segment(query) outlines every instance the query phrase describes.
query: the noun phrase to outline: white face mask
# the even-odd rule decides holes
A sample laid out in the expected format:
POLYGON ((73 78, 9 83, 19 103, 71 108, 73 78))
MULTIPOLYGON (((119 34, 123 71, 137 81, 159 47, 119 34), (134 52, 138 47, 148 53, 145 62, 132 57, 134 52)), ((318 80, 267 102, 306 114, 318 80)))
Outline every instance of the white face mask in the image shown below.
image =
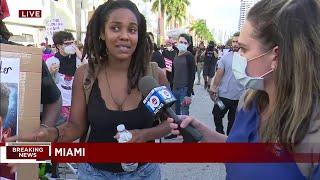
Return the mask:
POLYGON ((72 55, 76 53, 76 51, 74 47, 74 45, 67 45, 69 46, 64 46, 64 47, 63 51, 68 55, 72 55))
POLYGON ((167 46, 167 50, 171 51, 173 49, 172 46, 167 46))
POLYGON ((180 53, 181 52, 186 52, 187 50, 187 45, 182 43, 178 43, 177 47, 180 53))
POLYGON ((247 61, 248 62, 254 60, 258 58, 262 57, 270 52, 271 50, 259 56, 252 58, 248 60, 246 58, 241 56, 238 52, 234 52, 233 58, 232 69, 233 72, 236 79, 246 88, 250 88, 256 90, 264 90, 264 77, 270 73, 273 72, 273 69, 265 73, 259 77, 251 77, 246 74, 247 61))

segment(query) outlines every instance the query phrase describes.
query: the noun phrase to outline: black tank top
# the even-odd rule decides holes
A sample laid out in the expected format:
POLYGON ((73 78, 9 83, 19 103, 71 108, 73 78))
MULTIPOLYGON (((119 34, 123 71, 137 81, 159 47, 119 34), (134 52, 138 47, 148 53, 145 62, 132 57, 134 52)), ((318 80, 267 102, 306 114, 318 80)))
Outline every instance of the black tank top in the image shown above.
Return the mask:
MULTIPOLYGON (((117 111, 111 110, 106 107, 104 99, 102 98, 100 89, 98 84, 98 80, 96 80, 93 85, 89 99, 87 110, 87 117, 91 125, 91 131, 88 142, 110 142, 115 143, 118 141, 113 137, 117 132, 116 127, 120 124, 124 124, 127 130, 140 129, 150 128, 153 126, 154 118, 152 114, 147 110, 142 101, 139 104, 137 108, 132 110, 126 111, 117 111)), ((114 172, 123 172, 123 170, 120 163, 92 163, 91 165, 95 168, 107 171, 114 172)), ((112 156, 106 149, 105 156, 112 156)), ((139 167, 144 164, 139 163, 139 167)))

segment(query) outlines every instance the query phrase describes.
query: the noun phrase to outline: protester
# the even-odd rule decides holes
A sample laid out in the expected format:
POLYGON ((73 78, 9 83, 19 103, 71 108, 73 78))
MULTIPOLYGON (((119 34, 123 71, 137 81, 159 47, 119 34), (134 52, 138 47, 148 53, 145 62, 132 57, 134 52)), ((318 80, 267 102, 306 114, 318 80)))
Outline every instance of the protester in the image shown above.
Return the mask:
POLYGON ((166 41, 166 47, 163 52, 162 54, 164 58, 166 67, 166 75, 168 80, 171 85, 172 83, 172 64, 175 57, 178 53, 177 51, 173 49, 174 41, 171 39, 170 39, 166 41))
POLYGON ((196 53, 194 46, 193 45, 193 37, 192 36, 188 34, 189 38, 189 44, 187 48, 188 51, 191 52, 191 53, 194 57, 196 53))
POLYGON ((148 31, 148 35, 150 42, 153 46, 153 50, 152 54, 151 59, 152 62, 156 62, 161 69, 165 72, 166 70, 165 62, 161 52, 159 48, 155 42, 154 41, 154 37, 153 33, 149 32, 148 31))
MULTIPOLYGON (((288 151, 294 153, 311 153, 315 155, 306 163, 266 163, 226 164, 227 179, 280 179, 284 180, 299 179, 320 179, 319 151, 320 135, 320 63, 319 59, 320 45, 320 33, 318 29, 320 25, 320 4, 318 0, 261 0, 250 9, 238 40, 240 49, 239 54, 234 53, 233 60, 233 71, 236 77, 245 87, 250 89, 244 98, 229 136, 224 135, 211 130, 199 121, 190 117, 184 119, 181 125, 182 129, 190 123, 203 134, 203 142, 248 142, 252 143, 263 142, 281 143, 278 150, 288 151)), ((173 133, 178 134, 177 125, 172 123, 173 133)))
POLYGON ((195 56, 196 60, 197 72, 197 79, 198 77, 197 85, 200 85, 201 79, 201 74, 203 70, 204 63, 204 59, 205 47, 203 41, 201 41, 196 51, 196 55, 195 56))
POLYGON ((175 110, 176 114, 181 115, 189 115, 189 107, 191 103, 191 96, 193 92, 193 87, 195 76, 195 61, 193 55, 188 51, 187 50, 187 46, 188 48, 190 42, 190 38, 189 35, 185 34, 181 34, 179 37, 178 43, 177 47, 179 51, 178 55, 175 58, 173 62, 172 73, 172 83, 171 87, 173 87, 173 92, 177 100, 175 104, 175 110))
POLYGON ((50 58, 54 56, 55 54, 52 49, 51 47, 52 46, 48 44, 48 39, 46 36, 45 41, 47 41, 40 44, 42 52, 42 60, 45 61, 50 58))
POLYGON ((238 52, 239 47, 238 42, 239 33, 235 33, 233 36, 232 47, 233 45, 233 52, 227 53, 223 58, 218 61, 217 65, 217 69, 214 77, 212 81, 212 84, 209 91, 212 98, 215 102, 217 99, 221 100, 225 107, 221 109, 217 103, 215 103, 212 113, 213 113, 216 131, 220 133, 225 134, 222 120, 226 113, 228 113, 228 120, 227 135, 228 135, 232 127, 235 117, 238 104, 240 97, 243 93, 244 89, 243 87, 235 77, 232 71, 233 57, 234 53, 238 52))
POLYGON ((158 65, 163 71, 163 72, 167 72, 166 71, 165 61, 163 56, 160 51, 160 50, 156 44, 154 42, 153 46, 154 45, 153 51, 151 59, 152 62, 156 62, 158 65))
POLYGON ((61 121, 68 121, 70 116, 71 104, 72 89, 72 85, 74 77, 76 70, 81 64, 80 58, 82 58, 82 55, 78 48, 75 45, 73 36, 70 32, 62 31, 58 31, 53 36, 53 40, 56 47, 58 51, 52 58, 47 59, 46 63, 58 87, 62 94, 63 106, 61 110, 61 121))
MULTIPOLYGON (((135 143, 140 142, 149 142, 161 137, 169 133, 170 129, 169 125, 166 121, 153 128, 154 117, 143 104, 141 92, 137 88, 138 82, 147 72, 151 54, 151 48, 147 42, 146 21, 144 17, 137 8, 131 1, 123 0, 117 1, 108 1, 97 8, 90 21, 87 27, 87 32, 84 47, 84 53, 88 58, 89 63, 80 67, 76 72, 73 87, 71 113, 70 120, 57 128, 51 128, 41 129, 30 137, 20 138, 23 140, 54 141, 63 142, 71 142, 81 137, 87 133, 88 125, 90 123, 91 130, 88 135, 88 142, 117 142, 115 136, 117 132, 116 128, 118 124, 123 124, 132 134, 131 142, 135 143), (86 89, 91 87, 90 93, 86 89)), ((139 167, 135 171, 129 172, 124 172, 120 163, 93 163, 89 164, 81 164, 78 169, 78 173, 79 179, 150 179, 154 180, 161 179, 160 174, 160 169, 157 164, 143 163, 139 163, 139 167)), ((157 68, 159 83, 163 85, 167 83, 164 72, 159 68, 157 68)))
POLYGON ((221 59, 224 55, 224 46, 219 46, 218 51, 218 59, 221 59))
POLYGON ((218 56, 217 51, 215 48, 215 43, 212 41, 210 41, 207 48, 205 52, 204 64, 203 69, 204 87, 206 89, 210 89, 210 83, 215 72, 215 68, 218 56))

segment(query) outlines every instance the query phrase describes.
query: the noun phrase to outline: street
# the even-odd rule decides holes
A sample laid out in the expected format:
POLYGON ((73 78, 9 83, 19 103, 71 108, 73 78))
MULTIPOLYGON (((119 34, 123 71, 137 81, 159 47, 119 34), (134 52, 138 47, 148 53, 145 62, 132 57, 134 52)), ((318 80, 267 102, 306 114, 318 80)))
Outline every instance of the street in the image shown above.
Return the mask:
MULTIPOLYGON (((162 180, 205 180, 209 179, 216 180, 221 180, 225 179, 225 169, 224 164, 212 163, 175 163, 171 164, 161 164, 162 176, 162 180)), ((190 111, 190 115, 194 116, 210 127, 214 129, 214 124, 212 114, 211 112, 213 107, 213 103, 207 93, 205 89, 204 91, 203 85, 194 85, 195 96, 193 97, 193 101, 191 105, 190 111)), ((226 127, 226 119, 224 122, 224 127, 226 127)))

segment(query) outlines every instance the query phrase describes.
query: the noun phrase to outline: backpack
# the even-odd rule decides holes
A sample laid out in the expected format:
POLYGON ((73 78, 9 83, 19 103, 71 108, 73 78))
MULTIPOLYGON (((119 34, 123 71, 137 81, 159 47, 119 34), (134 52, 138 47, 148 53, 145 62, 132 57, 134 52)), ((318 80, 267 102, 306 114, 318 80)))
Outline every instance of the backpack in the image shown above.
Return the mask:
MULTIPOLYGON (((98 64, 94 64, 94 69, 96 70, 95 72, 90 74, 89 71, 90 71, 89 66, 88 64, 84 73, 83 83, 83 87, 85 94, 86 105, 88 104, 90 95, 91 93, 92 87, 98 75, 99 71, 99 66, 98 64)), ((146 75, 148 76, 152 76, 157 82, 159 82, 158 71, 158 64, 155 62, 149 62, 149 66, 148 66, 146 75)), ((91 128, 90 123, 87 130, 87 132, 80 138, 80 142, 87 142, 89 138, 91 130, 91 128)), ((160 121, 160 119, 157 120, 160 121)))

